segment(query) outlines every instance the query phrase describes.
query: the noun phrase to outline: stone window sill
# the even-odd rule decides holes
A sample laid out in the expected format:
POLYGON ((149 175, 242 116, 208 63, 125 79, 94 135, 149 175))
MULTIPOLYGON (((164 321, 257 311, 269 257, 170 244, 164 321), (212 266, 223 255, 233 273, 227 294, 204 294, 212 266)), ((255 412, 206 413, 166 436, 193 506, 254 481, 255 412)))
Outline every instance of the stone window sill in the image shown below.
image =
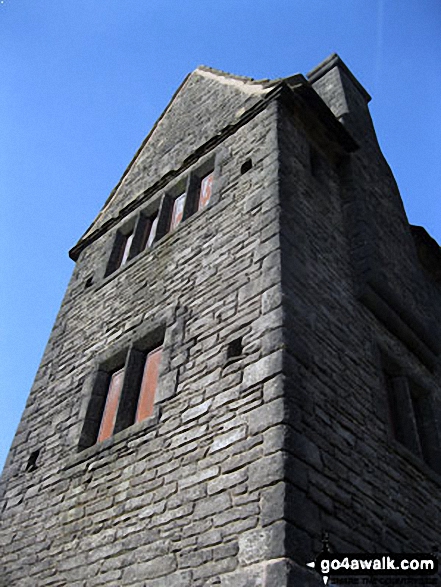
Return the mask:
POLYGON ((159 406, 155 406, 153 415, 143 421, 134 424, 112 436, 104 441, 85 449, 69 458, 63 469, 65 471, 87 464, 86 470, 90 471, 98 468, 106 462, 121 450, 125 448, 131 443, 140 439, 148 432, 155 429, 160 421, 161 413, 159 406))

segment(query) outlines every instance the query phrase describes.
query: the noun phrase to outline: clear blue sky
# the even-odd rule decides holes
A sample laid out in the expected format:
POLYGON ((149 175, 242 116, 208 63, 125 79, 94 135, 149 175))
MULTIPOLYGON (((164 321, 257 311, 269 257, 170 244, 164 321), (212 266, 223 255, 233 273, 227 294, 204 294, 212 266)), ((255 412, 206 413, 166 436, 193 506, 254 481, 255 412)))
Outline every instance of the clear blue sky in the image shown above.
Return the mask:
POLYGON ((371 110, 381 146, 395 174, 411 223, 423 225, 441 243, 440 185, 441 131, 440 101, 441 87, 441 2, 437 0, 0 0, 0 112, 1 120, 0 187, 1 208, 0 223, 0 469, 8 451, 73 266, 67 253, 92 221, 142 141, 185 75, 201 63, 253 78, 278 77, 307 72, 332 52, 337 52, 372 95, 371 110))

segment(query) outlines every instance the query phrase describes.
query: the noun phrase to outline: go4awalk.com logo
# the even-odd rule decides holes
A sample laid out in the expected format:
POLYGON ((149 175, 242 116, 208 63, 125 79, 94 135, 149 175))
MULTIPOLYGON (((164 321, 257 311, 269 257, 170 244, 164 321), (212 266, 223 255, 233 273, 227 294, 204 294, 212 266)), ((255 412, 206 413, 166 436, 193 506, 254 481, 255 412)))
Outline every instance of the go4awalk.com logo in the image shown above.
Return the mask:
POLYGON ((438 561, 434 554, 385 554, 379 553, 367 555, 322 552, 313 563, 308 563, 309 567, 313 568, 321 574, 325 585, 331 580, 334 585, 341 584, 352 585, 363 584, 389 585, 418 584, 437 584, 436 576, 438 571, 438 561), (422 582, 411 580, 421 578, 422 582), (350 576, 354 580, 349 580, 350 576), (392 577, 396 578, 395 582, 392 577), (380 580, 382 576, 384 580, 380 580))

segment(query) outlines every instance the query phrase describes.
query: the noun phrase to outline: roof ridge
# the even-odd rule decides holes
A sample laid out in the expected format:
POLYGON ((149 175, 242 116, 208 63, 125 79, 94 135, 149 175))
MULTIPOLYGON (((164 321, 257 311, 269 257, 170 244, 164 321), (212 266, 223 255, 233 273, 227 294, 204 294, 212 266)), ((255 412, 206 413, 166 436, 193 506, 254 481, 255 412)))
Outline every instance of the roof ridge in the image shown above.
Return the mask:
POLYGON ((221 77, 225 77, 234 79, 245 83, 249 83, 257 85, 261 85, 266 84, 272 81, 271 79, 265 78, 257 80, 254 78, 248 76, 244 76, 230 73, 219 69, 210 67, 205 65, 199 65, 194 71, 200 70, 212 73, 212 74, 217 75, 221 77))

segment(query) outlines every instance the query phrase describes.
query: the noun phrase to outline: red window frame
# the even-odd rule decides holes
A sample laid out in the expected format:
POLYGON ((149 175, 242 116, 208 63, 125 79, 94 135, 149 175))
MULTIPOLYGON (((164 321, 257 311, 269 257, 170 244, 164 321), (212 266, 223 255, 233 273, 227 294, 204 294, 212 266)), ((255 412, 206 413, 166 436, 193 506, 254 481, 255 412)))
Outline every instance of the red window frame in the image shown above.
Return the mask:
POLYGON ((153 409, 161 359, 162 355, 162 346, 161 346, 149 352, 146 357, 143 375, 139 395, 137 409, 135 418, 135 422, 139 422, 149 417, 153 414, 153 409))
POLYGON ((106 401, 97 438, 97 442, 101 442, 112 436, 114 430, 124 379, 125 368, 123 368, 116 371, 111 374, 107 393, 106 401))
POLYGON ((179 225, 183 218, 185 204, 186 198, 186 192, 182 193, 182 194, 175 198, 173 205, 170 224, 170 230, 173 230, 179 225))
POLYGON ((203 177, 200 184, 198 202, 198 211, 204 208, 208 205, 211 198, 212 193, 212 189, 213 179, 214 172, 210 172, 210 173, 203 177))
MULTIPOLYGON (((141 362, 142 376, 139 388, 131 390, 137 396, 136 411, 133 421, 129 422, 128 426, 152 416, 153 412, 159 372, 162 354, 162 345, 149 351, 145 357, 144 363, 141 362)), ((119 409, 124 409, 124 403, 126 400, 126 390, 123 394, 124 381, 127 368, 123 367, 109 374, 106 398, 99 428, 96 442, 99 443, 111 437, 115 431, 115 427, 119 409)))

